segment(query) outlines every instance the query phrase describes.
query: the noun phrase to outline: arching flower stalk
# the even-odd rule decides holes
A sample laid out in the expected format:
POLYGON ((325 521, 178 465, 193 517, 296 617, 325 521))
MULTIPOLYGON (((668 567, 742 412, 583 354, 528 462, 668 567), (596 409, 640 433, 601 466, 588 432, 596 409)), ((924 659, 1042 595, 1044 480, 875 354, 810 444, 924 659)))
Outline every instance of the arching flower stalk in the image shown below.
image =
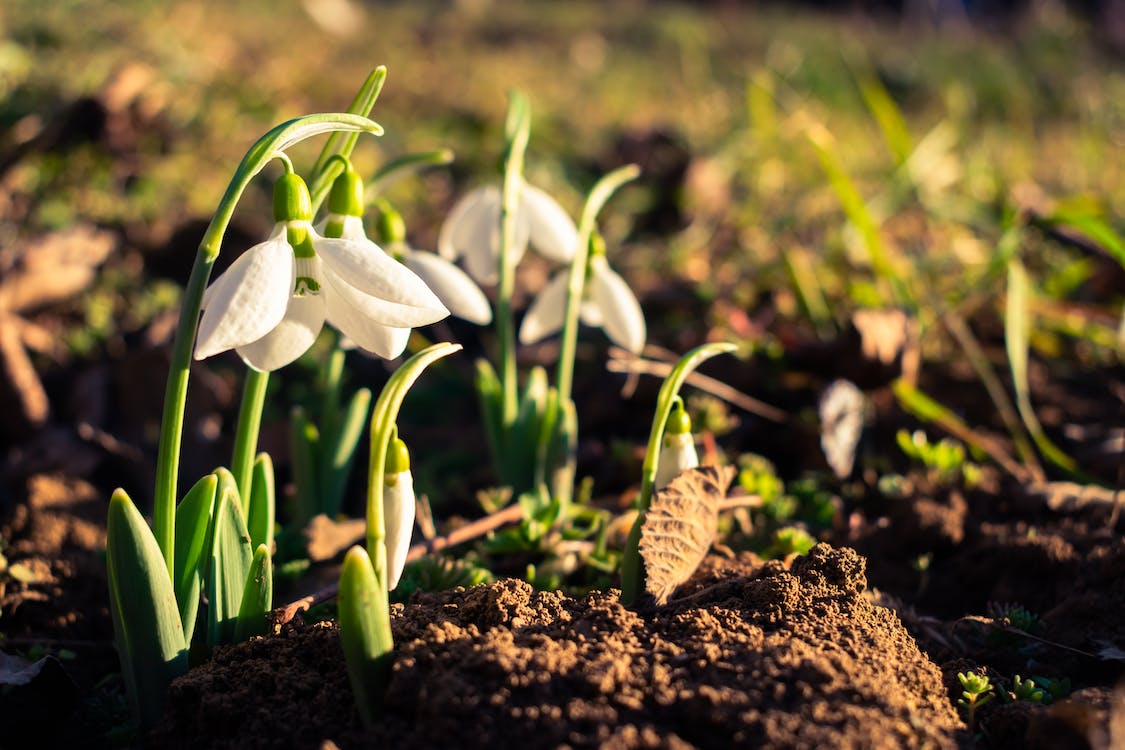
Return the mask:
MULTIPOLYGON (((251 368, 269 372, 292 362, 312 345, 326 320, 363 348, 389 359, 398 355, 406 343, 401 333, 394 330, 429 324, 448 316, 448 310, 421 279, 368 240, 322 237, 311 225, 310 198, 303 179, 288 172, 275 184, 274 207, 276 225, 268 240, 243 253, 206 291, 194 356, 198 360, 234 348, 251 368)), ((362 202, 341 199, 331 202, 327 225, 361 222, 362 202)), ((332 193, 345 195, 358 176, 345 170, 343 188, 338 178, 332 193)))

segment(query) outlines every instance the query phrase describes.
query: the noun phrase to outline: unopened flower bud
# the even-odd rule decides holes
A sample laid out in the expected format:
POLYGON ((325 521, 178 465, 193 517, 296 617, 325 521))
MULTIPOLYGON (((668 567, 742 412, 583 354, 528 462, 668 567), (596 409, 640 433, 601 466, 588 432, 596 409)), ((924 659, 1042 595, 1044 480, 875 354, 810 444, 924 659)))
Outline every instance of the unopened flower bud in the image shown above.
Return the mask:
POLYGON ((699 461, 691 431, 691 421, 683 407, 682 401, 677 397, 675 404, 666 424, 654 487, 659 489, 665 486, 681 472, 699 466, 699 461))
POLYGON ((386 528, 386 542, 388 573, 388 590, 396 589, 404 568, 413 530, 415 515, 415 498, 408 451, 404 442, 396 436, 390 443, 385 466, 384 497, 384 513, 386 528))

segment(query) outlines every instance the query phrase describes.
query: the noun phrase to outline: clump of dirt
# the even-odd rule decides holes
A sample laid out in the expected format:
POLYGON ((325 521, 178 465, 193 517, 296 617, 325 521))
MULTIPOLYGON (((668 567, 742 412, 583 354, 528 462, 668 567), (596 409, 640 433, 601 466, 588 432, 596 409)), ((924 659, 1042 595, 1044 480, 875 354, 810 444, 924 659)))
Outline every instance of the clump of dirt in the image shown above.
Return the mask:
POLYGON ((893 613, 867 601, 864 560, 852 550, 821 545, 788 567, 745 554, 732 560, 711 557, 668 605, 637 613, 622 607, 616 590, 575 599, 558 592, 538 592, 516 579, 419 597, 392 612, 397 654, 382 723, 368 733, 356 715, 334 624, 290 625, 281 634, 220 650, 212 661, 176 681, 170 688, 165 720, 150 739, 159 747, 316 747, 329 738, 341 747, 592 747, 618 748, 757 747, 955 747, 966 733, 948 698, 939 669, 924 656, 893 613))

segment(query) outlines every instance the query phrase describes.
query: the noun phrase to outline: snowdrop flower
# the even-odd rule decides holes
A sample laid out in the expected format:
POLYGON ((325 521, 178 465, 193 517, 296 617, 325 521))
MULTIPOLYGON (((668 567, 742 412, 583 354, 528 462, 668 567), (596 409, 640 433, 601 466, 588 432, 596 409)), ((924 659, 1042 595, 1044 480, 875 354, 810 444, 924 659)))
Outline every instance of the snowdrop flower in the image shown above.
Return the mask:
MULTIPOLYGON (((604 328, 611 341, 635 354, 639 354, 643 348, 646 336, 646 328, 642 310, 636 298, 622 277, 610 268, 606 259, 604 243, 596 233, 592 238, 583 300, 580 307, 580 319, 585 325, 604 328)), ((534 301, 523 319, 519 333, 519 341, 523 344, 534 343, 560 330, 564 323, 569 270, 563 270, 550 280, 534 301)))
MULTIPOLYGON (((322 237, 311 225, 311 202, 306 185, 299 176, 287 172, 275 185, 274 202, 275 226, 268 240, 246 251, 206 290, 194 357, 200 359, 234 348, 251 368, 268 372, 294 361, 312 345, 326 320, 362 347, 388 359, 400 354, 410 328, 435 322, 449 315, 447 309, 421 279, 367 240, 322 237)), ((359 220, 349 212, 346 221, 359 220)))
POLYGON ((665 486, 683 471, 699 466, 699 461, 691 431, 691 421, 683 407, 682 401, 677 397, 673 410, 670 414, 665 428, 655 481, 654 488, 659 489, 665 486))
MULTIPOLYGON (((496 284, 499 276, 501 189, 495 186, 486 186, 472 191, 456 203, 440 230, 437 252, 445 259, 453 261, 463 256, 469 274, 483 284, 496 284)), ((521 180, 519 199, 515 217, 516 228, 514 245, 507 261, 514 266, 522 257, 529 242, 544 256, 561 264, 569 263, 575 254, 577 239, 576 225, 558 203, 545 192, 521 180)))
POLYGON ((488 325, 492 320, 492 312, 487 298, 471 277, 450 261, 434 253, 411 248, 405 239, 405 226, 400 214, 384 201, 379 201, 380 218, 378 224, 378 238, 393 256, 421 278, 455 316, 479 325, 488 325))
POLYGON ((410 470, 409 454, 405 443, 395 435, 389 447, 384 475, 384 514, 386 529, 386 545, 388 572, 388 590, 395 590, 405 566, 415 519, 415 496, 412 476, 410 470))

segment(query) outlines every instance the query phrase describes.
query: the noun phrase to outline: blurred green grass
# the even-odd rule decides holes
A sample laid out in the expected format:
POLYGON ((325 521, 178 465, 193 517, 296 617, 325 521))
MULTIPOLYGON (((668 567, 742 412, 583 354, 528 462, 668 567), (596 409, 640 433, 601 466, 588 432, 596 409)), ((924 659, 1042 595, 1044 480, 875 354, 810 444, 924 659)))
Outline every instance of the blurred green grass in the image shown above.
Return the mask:
MULTIPOLYGON (((102 100, 129 89, 124 111, 140 126, 125 140, 71 138, 23 156, 5 174, 4 235, 22 237, 83 220, 125 229, 126 242, 158 243, 189 222, 207 219, 246 146, 273 124, 305 112, 343 109, 370 68, 385 63, 391 74, 373 116, 387 128, 384 138, 362 142, 356 157, 361 170, 408 152, 450 146, 458 157, 451 169, 395 185, 391 196, 407 216, 415 244, 432 246, 443 214, 461 190, 494 174, 508 89, 527 91, 534 107, 529 177, 554 192, 572 212, 598 173, 628 158, 652 159, 648 185, 623 195, 605 221, 611 242, 628 241, 615 263, 642 289, 655 289, 671 277, 698 284, 698 297, 746 308, 763 292, 775 294, 782 314, 816 315, 793 287, 793 260, 811 270, 836 324, 854 306, 881 301, 860 246, 809 136, 828 133, 825 144, 866 205, 897 271, 938 283, 937 295, 965 296, 965 278, 981 284, 1009 215, 1034 204, 1081 195, 1118 230, 1113 210, 1125 204, 1125 70, 1080 22, 1048 8, 999 33, 966 30, 938 31, 778 7, 763 10, 668 3, 437 2, 348 4, 359 16, 343 35, 331 33, 311 18, 326 0, 277 5, 263 1, 180 3, 11 0, 0 12, 0 155, 18 148, 86 96, 102 100), (916 174, 902 168, 859 89, 861 81, 874 81, 900 114, 911 144, 928 143, 930 161, 916 174), (669 213, 656 233, 630 231, 637 214, 669 213), (662 159, 682 159, 681 169, 661 173, 662 159), (653 133, 666 138, 671 156, 656 149, 653 133)), ((1082 257, 1034 236, 1027 244, 1031 269, 1072 268, 1082 257)), ((252 231, 268 223, 268 189, 251 192, 238 215, 252 231)), ((295 154, 299 166, 314 159, 316 144, 295 154)), ((1092 267, 1066 288, 1070 295, 1098 269, 1092 267)))

